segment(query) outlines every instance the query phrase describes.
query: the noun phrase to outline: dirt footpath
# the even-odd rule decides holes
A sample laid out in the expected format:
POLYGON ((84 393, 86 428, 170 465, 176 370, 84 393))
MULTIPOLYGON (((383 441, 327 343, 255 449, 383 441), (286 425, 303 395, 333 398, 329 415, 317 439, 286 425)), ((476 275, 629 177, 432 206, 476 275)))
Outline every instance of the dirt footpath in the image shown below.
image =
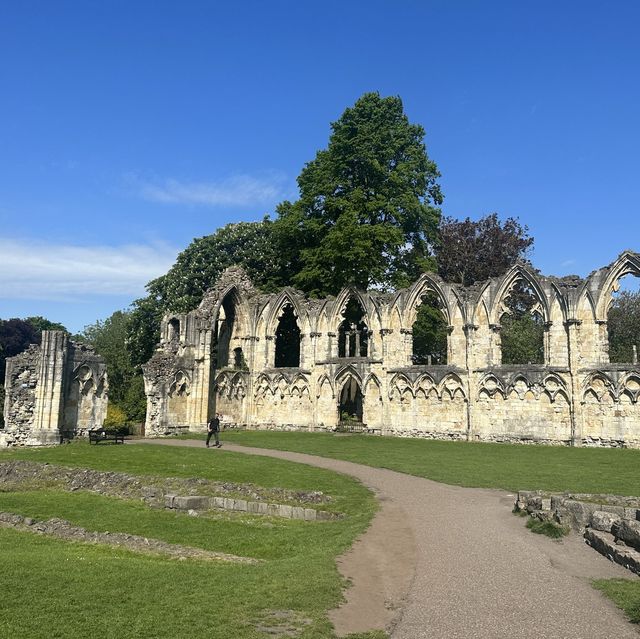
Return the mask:
MULTIPOLYGON (((387 627, 393 639, 638 639, 640 634, 602 594, 591 587, 590 579, 616 577, 633 578, 632 574, 598 555, 575 534, 559 542, 528 532, 522 519, 511 514, 513 495, 500 491, 454 487, 391 471, 321 457, 225 444, 224 450, 280 458, 333 470, 355 477, 375 492, 382 505, 371 526, 338 562, 341 573, 353 583, 345 594, 347 602, 330 615, 339 636, 387 627)), ((202 446, 202 442, 173 440, 145 440, 148 444, 202 446)))

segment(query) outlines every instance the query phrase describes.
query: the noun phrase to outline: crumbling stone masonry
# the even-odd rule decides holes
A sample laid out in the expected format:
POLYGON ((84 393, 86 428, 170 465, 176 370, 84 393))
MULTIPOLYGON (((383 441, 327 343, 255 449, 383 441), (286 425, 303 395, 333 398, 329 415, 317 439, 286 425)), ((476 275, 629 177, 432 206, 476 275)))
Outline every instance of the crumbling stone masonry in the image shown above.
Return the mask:
POLYGON ((0 446, 21 445, 25 446, 59 444, 62 439, 85 435, 88 430, 101 427, 106 414, 108 388, 106 366, 102 358, 89 346, 72 341, 64 331, 43 331, 41 346, 32 345, 21 354, 7 359, 4 412, 5 428, 0 431, 0 446))
POLYGON ((640 447, 640 368, 637 363, 609 364, 607 313, 620 279, 629 273, 640 277, 640 254, 627 251, 611 264, 586 277, 546 278, 525 264, 516 265, 504 275, 467 288, 451 284, 432 274, 425 274, 409 288, 390 293, 344 289, 336 298, 310 299, 290 287, 270 296, 257 291, 241 268, 229 268, 206 294, 198 308, 186 314, 167 314, 162 322, 160 346, 144 369, 148 402, 146 436, 203 430, 213 412, 223 413, 223 423, 239 427, 326 430, 357 423, 374 433, 442 439, 605 446, 640 447), (519 282, 534 294, 544 330, 544 364, 501 365, 501 321, 507 308, 504 302, 519 282), (438 297, 448 328, 446 364, 420 365, 412 363, 412 331, 418 308, 426 294, 438 297), (355 305, 360 314, 348 316, 355 305))

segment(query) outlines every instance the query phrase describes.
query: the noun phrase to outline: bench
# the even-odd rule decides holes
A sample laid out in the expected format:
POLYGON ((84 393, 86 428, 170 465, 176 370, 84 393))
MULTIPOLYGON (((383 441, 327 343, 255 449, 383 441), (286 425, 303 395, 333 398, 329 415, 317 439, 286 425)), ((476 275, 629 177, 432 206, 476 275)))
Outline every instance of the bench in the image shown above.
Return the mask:
POLYGON ((89 430, 89 444, 94 443, 97 445, 99 442, 112 441, 116 444, 120 443, 124 444, 124 435, 117 431, 108 431, 104 429, 98 429, 94 430, 89 430))
POLYGON ((354 421, 341 421, 336 428, 336 432, 345 433, 367 433, 368 429, 366 425, 360 422, 354 421))

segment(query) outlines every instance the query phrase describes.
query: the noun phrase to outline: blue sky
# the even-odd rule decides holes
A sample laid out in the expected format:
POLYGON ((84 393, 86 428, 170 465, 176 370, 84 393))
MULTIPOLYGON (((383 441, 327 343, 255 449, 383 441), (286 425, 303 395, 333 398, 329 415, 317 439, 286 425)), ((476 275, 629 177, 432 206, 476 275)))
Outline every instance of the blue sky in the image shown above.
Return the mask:
POLYGON ((441 171, 445 215, 476 218, 492 211, 526 222, 535 238, 533 263, 546 274, 585 274, 612 261, 625 248, 640 250, 640 190, 638 150, 640 146, 640 43, 640 2, 536 2, 283 1, 257 2, 28 1, 0 3, 0 318, 41 314, 77 330, 142 296, 145 282, 163 273, 193 237, 208 234, 229 221, 262 219, 282 199, 296 197, 296 175, 328 141, 329 125, 366 90, 401 96, 410 120, 425 126, 428 152, 441 171))

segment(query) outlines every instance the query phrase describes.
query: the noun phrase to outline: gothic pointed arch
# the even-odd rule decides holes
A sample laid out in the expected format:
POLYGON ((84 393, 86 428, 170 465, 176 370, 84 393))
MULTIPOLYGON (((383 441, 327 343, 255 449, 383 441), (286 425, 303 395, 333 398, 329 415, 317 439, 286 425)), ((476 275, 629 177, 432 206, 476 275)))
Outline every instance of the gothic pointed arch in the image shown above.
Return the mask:
POLYGON ((549 303, 546 295, 537 275, 530 270, 525 264, 516 264, 500 279, 493 301, 490 311, 490 322, 497 325, 500 324, 500 320, 504 312, 504 302, 518 282, 522 282, 531 289, 537 300, 541 317, 544 322, 550 321, 549 303))
MULTIPOLYGON (((451 302, 443 284, 440 279, 429 273, 423 273, 419 279, 408 289, 406 300, 404 306, 404 323, 406 327, 411 327, 416 319, 417 308, 420 306, 422 298, 426 295, 430 295, 437 299, 444 316, 445 320, 448 325, 452 323, 453 311, 451 307, 451 302)), ((454 304, 460 304, 458 298, 454 295, 454 304)), ((461 305, 460 312, 464 315, 464 311, 461 305)))
POLYGON ((640 253, 636 253, 629 251, 624 251, 613 264, 594 274, 597 278, 601 280, 597 289, 598 293, 595 299, 595 308, 596 320, 606 321, 609 308, 613 300, 613 294, 617 292, 620 280, 627 275, 632 275, 636 277, 640 277, 640 253))
POLYGON ((336 323, 338 344, 338 357, 345 358, 357 358, 370 356, 369 350, 370 322, 366 304, 362 295, 355 289, 345 289, 338 298, 334 306, 334 322, 336 323))

